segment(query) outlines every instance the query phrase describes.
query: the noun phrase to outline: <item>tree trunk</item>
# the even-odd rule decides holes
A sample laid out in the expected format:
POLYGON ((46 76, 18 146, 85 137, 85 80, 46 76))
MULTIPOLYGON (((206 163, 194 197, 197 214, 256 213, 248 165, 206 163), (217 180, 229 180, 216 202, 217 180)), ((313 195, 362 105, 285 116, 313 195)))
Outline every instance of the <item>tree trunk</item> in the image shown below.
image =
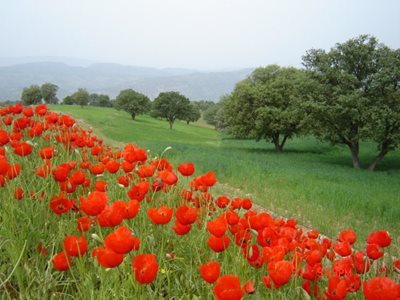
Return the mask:
POLYGON ((359 151, 359 144, 357 143, 349 143, 348 146, 349 147, 351 152, 352 158, 353 167, 356 169, 360 169, 359 151))
POLYGON ((385 156, 389 151, 389 148, 388 143, 383 143, 382 148, 381 146, 381 150, 379 153, 375 158, 371 164, 369 165, 368 170, 369 171, 374 171, 377 165, 382 161, 385 156))
POLYGON ((131 116, 132 120, 135 120, 136 114, 135 113, 131 113, 131 116))
POLYGON ((190 121, 186 121, 187 123, 188 126, 190 121))
MULTIPOLYGON (((279 153, 281 153, 283 150, 283 145, 280 144, 279 138, 279 134, 274 134, 272 138, 272 142, 274 143, 275 147, 275 151, 279 153)), ((285 140, 284 138, 283 143, 284 145, 285 140)))
POLYGON ((174 121, 169 120, 169 127, 171 131, 172 129, 172 128, 174 121))

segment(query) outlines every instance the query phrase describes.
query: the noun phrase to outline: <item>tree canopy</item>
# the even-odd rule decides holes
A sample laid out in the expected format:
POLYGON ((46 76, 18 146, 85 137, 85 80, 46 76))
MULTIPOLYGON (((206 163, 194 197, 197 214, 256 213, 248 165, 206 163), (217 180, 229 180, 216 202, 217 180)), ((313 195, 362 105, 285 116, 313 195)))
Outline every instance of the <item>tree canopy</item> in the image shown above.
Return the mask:
POLYGON ((154 117, 159 117, 167 119, 169 124, 171 130, 176 119, 185 120, 187 114, 190 110, 190 103, 189 99, 179 93, 180 92, 171 91, 169 92, 163 92, 159 94, 157 98, 154 99, 152 109, 151 115, 154 117))
POLYGON ((309 71, 309 77, 314 81, 313 88, 313 96, 306 104, 306 108, 310 114, 313 121, 312 132, 317 136, 327 140, 334 144, 344 144, 348 146, 352 155, 353 167, 360 168, 359 148, 361 140, 374 140, 378 145, 379 153, 368 169, 373 170, 378 162, 391 150, 398 146, 400 129, 399 70, 400 59, 399 50, 393 50, 379 43, 376 38, 368 35, 362 35, 343 43, 339 43, 327 52, 320 49, 310 49, 303 58, 303 63, 309 71))
POLYGON ((233 92, 226 99, 224 105, 224 120, 229 127, 229 130, 234 136, 244 138, 254 138, 258 140, 264 139, 272 142, 275 146, 276 151, 281 152, 287 140, 296 134, 300 133, 304 116, 304 112, 300 109, 300 105, 304 97, 302 85, 306 77, 303 71, 293 68, 283 68, 276 65, 271 65, 264 68, 258 68, 245 80, 237 84, 233 92))
POLYGON ((184 118, 188 125, 191 122, 195 122, 199 120, 201 116, 201 113, 199 109, 192 103, 190 103, 189 108, 186 113, 186 115, 184 118))
POLYGON ((59 101, 58 100, 56 96, 58 90, 58 86, 52 83, 43 83, 41 87, 41 93, 44 101, 48 104, 55 104, 59 101))
POLYGON ((117 109, 121 109, 127 112, 131 115, 133 121, 135 119, 136 115, 145 113, 149 111, 151 106, 150 100, 147 96, 131 89, 127 89, 120 92, 116 99, 116 103, 115 104, 117 109))
POLYGON ((40 86, 36 85, 32 85, 28 87, 25 87, 22 92, 21 98, 24 104, 27 105, 31 105, 40 103, 42 98, 42 92, 40 86))
POLYGON ((89 95, 89 105, 94 106, 107 107, 111 107, 112 105, 112 104, 108 95, 102 94, 93 93, 89 95))

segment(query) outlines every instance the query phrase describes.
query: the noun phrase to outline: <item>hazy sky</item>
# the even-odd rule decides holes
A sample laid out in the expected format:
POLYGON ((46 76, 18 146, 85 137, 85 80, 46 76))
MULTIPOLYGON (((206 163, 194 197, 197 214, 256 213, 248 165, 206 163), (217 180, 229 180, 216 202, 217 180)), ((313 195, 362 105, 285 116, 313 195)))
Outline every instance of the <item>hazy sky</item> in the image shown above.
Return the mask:
POLYGON ((0 0, 0 57, 37 56, 62 56, 82 58, 96 61, 158 67, 179 67, 203 69, 216 69, 236 67, 256 67, 272 63, 299 66, 301 62, 301 57, 309 48, 321 48, 328 49, 338 42, 343 42, 352 37, 365 33, 374 35, 382 42, 393 48, 400 48, 400 1, 336 0, 288 0, 282 1, 252 0, 64 0, 0 0))

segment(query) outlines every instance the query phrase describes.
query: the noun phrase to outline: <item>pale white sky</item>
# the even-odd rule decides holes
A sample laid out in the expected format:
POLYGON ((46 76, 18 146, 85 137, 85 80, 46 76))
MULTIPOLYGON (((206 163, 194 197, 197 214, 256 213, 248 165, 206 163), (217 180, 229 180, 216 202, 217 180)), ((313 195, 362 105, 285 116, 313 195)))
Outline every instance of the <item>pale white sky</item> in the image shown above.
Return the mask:
POLYGON ((236 67, 255 67, 274 63, 299 66, 305 51, 313 47, 328 49, 335 44, 364 33, 375 35, 380 41, 393 48, 400 48, 400 1, 378 0, 374 1, 364 0, 284 0, 278 1, 256 0, 64 0, 0 0, 0 57, 39 56, 63 56, 80 58, 103 62, 112 62, 142 66, 163 67, 180 67, 202 69, 216 69, 236 67))

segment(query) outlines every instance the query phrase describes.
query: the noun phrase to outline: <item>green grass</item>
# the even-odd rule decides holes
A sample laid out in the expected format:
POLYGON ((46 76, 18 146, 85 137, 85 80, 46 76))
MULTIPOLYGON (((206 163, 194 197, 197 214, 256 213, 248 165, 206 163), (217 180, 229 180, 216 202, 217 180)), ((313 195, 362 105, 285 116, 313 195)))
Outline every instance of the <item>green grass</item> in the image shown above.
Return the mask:
MULTIPOLYGON (((68 113, 92 126, 96 134, 116 144, 132 142, 151 150, 152 156, 161 153, 168 145, 173 148, 166 156, 174 162, 183 161, 194 161, 198 173, 214 169, 219 181, 240 190, 238 196, 250 194, 254 201, 279 215, 296 218, 306 226, 318 228, 323 234, 336 238, 338 231, 352 227, 358 232, 360 241, 364 241, 367 234, 373 230, 386 229, 391 232, 395 244, 400 244, 400 229, 398 225, 400 218, 400 151, 390 152, 374 173, 363 170, 354 170, 351 166, 350 154, 347 148, 340 146, 334 146, 309 138, 296 139, 288 142, 284 153, 276 154, 269 143, 246 140, 237 140, 225 138, 202 123, 188 125, 178 121, 174 124, 173 130, 169 130, 167 121, 153 119, 147 116, 139 116, 136 121, 132 121, 127 113, 107 108, 64 106, 58 105, 51 108, 61 112, 68 113)), ((367 162, 372 159, 375 151, 375 145, 367 143, 362 145, 361 160, 367 162)))

